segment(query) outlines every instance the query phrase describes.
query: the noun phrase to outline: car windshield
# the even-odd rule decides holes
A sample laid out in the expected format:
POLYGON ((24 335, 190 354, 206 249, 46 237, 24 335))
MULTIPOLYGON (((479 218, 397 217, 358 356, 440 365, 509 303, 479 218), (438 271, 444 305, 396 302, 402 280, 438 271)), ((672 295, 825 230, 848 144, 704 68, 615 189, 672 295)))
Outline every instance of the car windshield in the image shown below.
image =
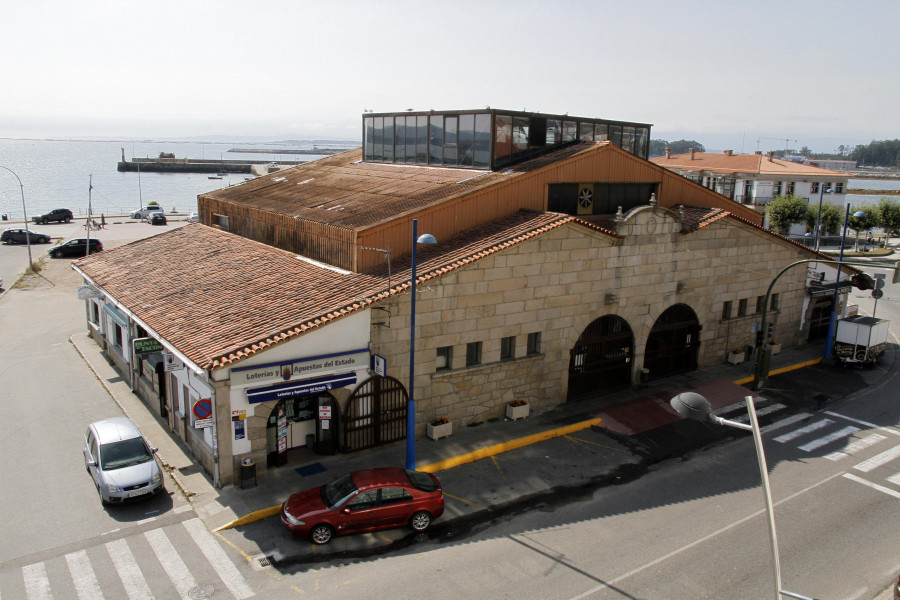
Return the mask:
POLYGON ((352 478, 351 474, 347 474, 327 484, 321 488, 321 492, 323 503, 331 509, 337 507, 340 502, 356 492, 357 488, 352 478))
POLYGON ((100 460, 103 470, 112 470, 143 463, 153 458, 146 446, 146 445, 140 437, 106 444, 100 446, 100 460))

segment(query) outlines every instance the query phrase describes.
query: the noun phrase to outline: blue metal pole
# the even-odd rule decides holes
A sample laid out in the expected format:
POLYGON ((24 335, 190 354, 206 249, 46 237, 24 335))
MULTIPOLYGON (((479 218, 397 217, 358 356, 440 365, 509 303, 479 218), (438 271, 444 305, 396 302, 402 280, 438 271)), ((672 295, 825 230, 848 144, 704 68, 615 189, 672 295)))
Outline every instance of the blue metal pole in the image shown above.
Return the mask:
POLYGON ((834 291, 833 296, 833 304, 829 324, 824 355, 825 359, 831 359, 832 348, 836 323, 836 311, 841 270, 841 264, 843 260, 843 256, 846 232, 850 208, 849 202, 846 207, 845 218, 842 232, 838 265, 834 291))
POLYGON ((406 463, 406 469, 415 470, 415 403, 414 399, 415 345, 416 288, 416 261, 417 237, 417 219, 413 219, 412 225, 413 229, 411 263, 411 294, 410 340, 409 388, 408 393, 407 420, 406 463))

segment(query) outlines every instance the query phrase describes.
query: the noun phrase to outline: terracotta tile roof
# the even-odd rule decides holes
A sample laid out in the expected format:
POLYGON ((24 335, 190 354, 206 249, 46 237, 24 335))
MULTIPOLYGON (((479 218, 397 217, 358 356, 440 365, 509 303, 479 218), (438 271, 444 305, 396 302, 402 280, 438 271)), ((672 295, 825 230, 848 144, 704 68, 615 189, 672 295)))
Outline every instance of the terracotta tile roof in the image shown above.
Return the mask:
POLYGON ((677 169, 681 171, 704 171, 723 174, 740 174, 755 175, 760 177, 797 176, 817 176, 844 179, 848 178, 847 174, 775 158, 770 161, 767 156, 752 154, 733 154, 696 152, 692 160, 690 154, 674 154, 669 157, 654 157, 649 160, 653 163, 670 169, 677 169))
MULTIPOLYGON (((74 261, 72 265, 203 370, 216 369, 235 362, 388 297, 386 267, 359 274, 343 272, 327 266, 316 266, 285 251, 199 224, 193 224, 74 261)), ((417 262, 417 280, 425 281, 575 220, 574 216, 523 211, 434 245, 422 245, 417 262)), ((410 257, 392 262, 392 294, 402 293, 410 287, 410 257)))
POLYGON ((249 206, 274 213, 352 229, 363 229, 396 218, 404 213, 449 200, 498 183, 509 180, 596 147, 594 143, 580 143, 558 149, 498 171, 361 162, 361 149, 352 150, 278 171, 269 175, 201 195, 205 198, 249 206))

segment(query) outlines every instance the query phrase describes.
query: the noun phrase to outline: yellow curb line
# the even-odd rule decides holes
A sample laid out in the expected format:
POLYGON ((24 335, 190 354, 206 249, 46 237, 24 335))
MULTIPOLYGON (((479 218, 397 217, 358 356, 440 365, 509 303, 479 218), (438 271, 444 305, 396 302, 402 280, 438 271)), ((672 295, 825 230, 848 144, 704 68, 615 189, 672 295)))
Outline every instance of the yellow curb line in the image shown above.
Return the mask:
POLYGON ((244 516, 234 520, 213 530, 215 532, 239 526, 276 515, 281 511, 281 505, 274 506, 252 512, 244 516))
POLYGON ((500 443, 424 466, 418 467, 417 471, 436 472, 489 457, 535 443, 586 429, 599 424, 603 419, 595 418, 570 425, 534 434, 505 442, 500 443))
MULTIPOLYGON (((823 360, 821 357, 812 360, 776 369, 769 372, 769 376, 776 375, 814 365, 819 363, 823 360)), ((754 376, 751 376, 732 381, 738 385, 743 385, 751 382, 754 380, 754 376)))

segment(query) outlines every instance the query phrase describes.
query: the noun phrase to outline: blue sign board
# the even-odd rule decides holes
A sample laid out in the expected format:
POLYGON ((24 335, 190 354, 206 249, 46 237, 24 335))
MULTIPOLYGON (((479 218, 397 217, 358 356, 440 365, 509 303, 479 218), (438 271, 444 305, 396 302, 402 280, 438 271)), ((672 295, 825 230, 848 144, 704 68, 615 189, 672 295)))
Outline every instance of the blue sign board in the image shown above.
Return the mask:
POLYGON ((251 389, 247 390, 248 402, 252 404, 275 400, 281 400, 314 393, 324 392, 354 384, 357 380, 355 372, 338 375, 306 380, 292 383, 251 389))

